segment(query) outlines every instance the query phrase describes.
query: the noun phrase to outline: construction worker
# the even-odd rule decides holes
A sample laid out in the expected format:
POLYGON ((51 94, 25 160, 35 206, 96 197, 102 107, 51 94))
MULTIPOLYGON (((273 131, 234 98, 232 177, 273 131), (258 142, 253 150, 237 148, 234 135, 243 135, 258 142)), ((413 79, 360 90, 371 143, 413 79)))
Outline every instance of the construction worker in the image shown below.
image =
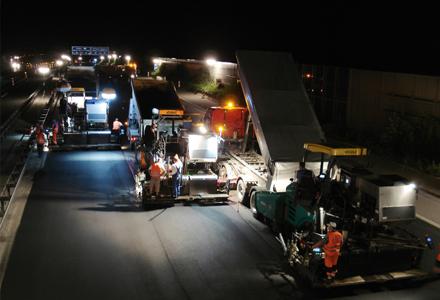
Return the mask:
POLYGON ((59 130, 59 124, 57 120, 55 118, 52 122, 52 143, 55 145, 57 145, 57 137, 59 130))
POLYGON ((302 184, 303 183, 307 184, 309 182, 315 183, 316 179, 314 173, 310 170, 305 168, 305 162, 300 162, 299 165, 299 170, 297 170, 296 176, 298 184, 302 184))
POLYGON ((116 137, 117 141, 117 143, 119 143, 119 139, 121 130, 121 127, 124 125, 117 119, 119 118, 115 118, 115 119, 113 123, 112 129, 113 133, 116 137))
POLYGON ((325 255, 324 263, 326 270, 326 279, 330 281, 334 279, 336 275, 337 271, 337 264, 343 242, 343 237, 341 233, 336 230, 337 226, 335 222, 329 222, 327 225, 327 233, 325 238, 314 245, 313 244, 313 248, 323 248, 325 255))
POLYGON ((296 173, 298 189, 297 190, 297 201, 301 200, 302 205, 313 205, 316 201, 318 196, 317 193, 318 192, 316 178, 313 172, 305 167, 305 162, 299 162, 299 168, 296 173))
POLYGON ((146 151, 149 152, 153 147, 154 143, 156 139, 157 131, 157 124, 153 123, 151 125, 147 125, 145 128, 144 134, 143 137, 143 141, 142 141, 146 148, 146 151))
POLYGON ((35 132, 35 136, 37 144, 37 146, 38 156, 41 157, 44 149, 44 146, 46 142, 46 137, 45 137, 43 125, 40 123, 39 122, 36 126, 35 132))
POLYGON ((172 198, 176 198, 180 196, 180 190, 182 173, 183 165, 180 159, 179 158, 178 154, 175 154, 173 158, 173 163, 169 171, 172 177, 172 198))
POLYGON ((140 159, 139 163, 140 169, 141 171, 145 171, 147 168, 147 161, 145 153, 143 149, 141 149, 140 154, 140 159))
POLYGON ((152 198, 157 198, 159 197, 160 187, 161 177, 166 173, 160 158, 156 158, 155 157, 154 162, 150 168, 149 172, 150 174, 150 194, 152 198), (152 195, 154 191, 155 195, 152 195))

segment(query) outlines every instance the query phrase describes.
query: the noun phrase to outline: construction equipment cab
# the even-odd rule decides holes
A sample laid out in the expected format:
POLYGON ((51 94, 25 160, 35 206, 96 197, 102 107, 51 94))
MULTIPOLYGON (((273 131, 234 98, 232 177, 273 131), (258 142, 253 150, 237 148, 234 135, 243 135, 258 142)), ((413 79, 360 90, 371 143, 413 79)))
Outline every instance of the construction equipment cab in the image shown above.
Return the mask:
POLYGON ((72 87, 68 93, 67 99, 69 104, 74 104, 79 109, 84 109, 85 105, 85 101, 86 97, 85 89, 81 87, 72 87))
POLYGON ((320 195, 316 205, 316 215, 314 231, 306 235, 295 233, 291 238, 287 235, 289 247, 288 251, 289 263, 302 275, 317 283, 323 274, 323 256, 321 252, 300 245, 313 245, 325 232, 325 224, 333 222, 338 224, 338 229, 342 230, 346 242, 341 250, 342 255, 339 264, 339 273, 334 285, 358 284, 386 279, 391 280, 402 278, 395 274, 403 274, 407 278, 423 276, 423 272, 417 269, 424 248, 424 244, 421 239, 409 233, 400 227, 402 223, 415 220, 415 203, 417 196, 414 186, 403 177, 388 174, 382 175, 374 174, 364 167, 367 149, 360 147, 340 147, 328 145, 309 143, 304 145, 304 163, 320 160, 319 190, 320 195))

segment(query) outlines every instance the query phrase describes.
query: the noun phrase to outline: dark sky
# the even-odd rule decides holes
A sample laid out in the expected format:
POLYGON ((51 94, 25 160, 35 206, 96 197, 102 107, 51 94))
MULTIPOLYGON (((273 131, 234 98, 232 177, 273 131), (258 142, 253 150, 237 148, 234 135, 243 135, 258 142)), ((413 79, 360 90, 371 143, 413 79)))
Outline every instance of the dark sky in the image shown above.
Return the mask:
POLYGON ((390 7, 365 1, 368 5, 352 4, 356 1, 322 1, 326 4, 296 5, 294 1, 190 1, 181 1, 177 4, 170 1, 97 1, 35 1, 1 0, 1 48, 3 54, 33 52, 66 51, 72 45, 86 45, 107 46, 122 52, 129 52, 141 58, 151 55, 185 58, 204 58, 209 52, 224 60, 233 60, 235 49, 285 50, 292 52, 295 58, 302 62, 317 63, 423 73, 440 73, 440 40, 439 36, 440 20, 436 15, 438 10, 434 8, 415 4, 405 6, 402 1, 396 6, 390 7), (284 3, 294 3, 289 7, 284 3))

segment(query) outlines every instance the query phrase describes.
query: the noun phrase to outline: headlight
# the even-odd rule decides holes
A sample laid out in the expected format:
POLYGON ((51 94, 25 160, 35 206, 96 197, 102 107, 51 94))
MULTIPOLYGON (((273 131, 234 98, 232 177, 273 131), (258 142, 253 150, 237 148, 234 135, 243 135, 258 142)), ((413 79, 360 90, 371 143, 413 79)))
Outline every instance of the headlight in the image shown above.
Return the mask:
POLYGON ((38 71, 41 75, 46 75, 50 73, 50 69, 47 67, 40 67, 39 66, 38 71))

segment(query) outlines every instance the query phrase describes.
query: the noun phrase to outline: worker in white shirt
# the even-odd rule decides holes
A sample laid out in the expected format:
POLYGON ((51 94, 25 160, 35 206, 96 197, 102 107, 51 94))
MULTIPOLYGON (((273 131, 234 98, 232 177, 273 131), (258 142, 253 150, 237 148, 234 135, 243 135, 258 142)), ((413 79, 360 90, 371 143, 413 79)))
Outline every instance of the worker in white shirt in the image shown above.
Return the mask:
POLYGON ((178 154, 175 154, 173 158, 173 163, 169 171, 172 177, 172 198, 176 198, 180 196, 181 178, 182 178, 183 164, 181 160, 179 158, 178 154))
POLYGON ((115 118, 114 122, 113 123, 112 131, 114 135, 115 135, 118 143, 119 143, 119 139, 121 130, 121 127, 124 125, 117 119, 119 118, 115 118))

